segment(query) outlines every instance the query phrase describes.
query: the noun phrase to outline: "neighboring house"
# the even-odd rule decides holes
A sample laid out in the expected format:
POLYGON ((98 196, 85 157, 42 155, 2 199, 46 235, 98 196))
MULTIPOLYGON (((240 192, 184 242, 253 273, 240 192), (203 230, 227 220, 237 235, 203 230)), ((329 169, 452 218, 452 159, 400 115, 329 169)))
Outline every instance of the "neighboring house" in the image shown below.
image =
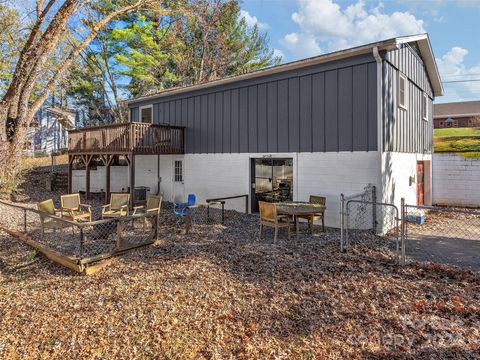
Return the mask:
POLYGON ((434 104, 434 127, 437 128, 462 127, 480 127, 480 101, 468 101, 466 102, 458 102, 434 104))
MULTIPOLYGON (((131 123, 71 131, 70 163, 79 158, 90 164, 93 157, 102 155, 104 166, 71 172, 70 190, 122 191, 139 185, 148 186, 153 193, 161 192, 167 201, 182 200, 190 193, 195 193, 200 203, 209 198, 246 194, 250 195, 250 211, 257 211, 257 201, 308 200, 310 194, 327 196, 326 224, 339 227, 339 196, 361 192, 368 183, 377 186, 377 201, 399 204, 402 196, 410 204, 431 203, 431 160, 433 148, 432 104, 435 96, 442 96, 443 90, 428 36, 423 34, 391 39, 272 67, 250 73, 187 87, 168 90, 128 101, 131 123), (126 156, 129 167, 113 166, 119 156, 126 156), (88 145, 84 138, 97 138, 95 145, 88 145)), ((226 206, 242 210, 243 203, 227 202, 226 206)))
POLYGON ((66 150, 68 146, 68 131, 75 128, 76 113, 74 111, 53 107, 48 107, 44 106, 38 111, 31 127, 27 135, 27 141, 25 147, 26 152, 29 156, 44 155, 48 155, 62 150, 66 150))

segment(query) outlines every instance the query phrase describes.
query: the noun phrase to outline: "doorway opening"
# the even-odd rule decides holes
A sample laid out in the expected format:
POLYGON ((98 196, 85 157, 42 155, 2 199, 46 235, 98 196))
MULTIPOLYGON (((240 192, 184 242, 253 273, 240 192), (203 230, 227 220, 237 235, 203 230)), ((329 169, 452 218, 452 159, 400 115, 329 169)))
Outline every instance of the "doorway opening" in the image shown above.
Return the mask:
POLYGON ((259 212, 258 201, 275 202, 289 201, 293 200, 293 158, 258 158, 256 159, 251 159, 251 213, 259 212))
POLYGON ((424 205, 424 162, 422 161, 418 161, 417 164, 417 205, 420 206, 424 205))

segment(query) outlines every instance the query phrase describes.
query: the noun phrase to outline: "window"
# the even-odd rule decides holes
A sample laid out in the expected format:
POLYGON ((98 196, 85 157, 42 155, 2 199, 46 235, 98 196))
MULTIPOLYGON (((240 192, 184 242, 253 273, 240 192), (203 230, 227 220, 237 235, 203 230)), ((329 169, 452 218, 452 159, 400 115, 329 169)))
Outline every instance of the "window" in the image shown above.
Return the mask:
POLYGON ((177 182, 183 182, 183 162, 180 160, 175 160, 174 163, 174 181, 177 182))
POLYGON ((399 107, 404 108, 402 109, 407 109, 407 79, 405 75, 401 73, 399 73, 398 84, 398 101, 399 107))
POLYGON ((429 121, 428 120, 428 97, 426 93, 423 93, 422 102, 422 116, 423 120, 429 121))
POLYGON ((143 123, 152 123, 152 114, 153 106, 151 105, 143 107, 140 107, 139 111, 140 113, 140 121, 143 123))

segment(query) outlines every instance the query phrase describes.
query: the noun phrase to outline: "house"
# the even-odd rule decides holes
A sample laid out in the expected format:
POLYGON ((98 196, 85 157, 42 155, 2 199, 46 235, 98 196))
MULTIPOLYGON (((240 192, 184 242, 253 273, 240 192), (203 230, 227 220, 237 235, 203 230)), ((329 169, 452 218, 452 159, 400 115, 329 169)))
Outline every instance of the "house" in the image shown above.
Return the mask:
POLYGON ((480 127, 480 101, 467 101, 465 102, 456 102, 436 104, 434 106, 434 128, 463 127, 480 127))
MULTIPOLYGON (((127 101, 130 123, 74 130, 69 138, 70 189, 90 191, 130 191, 133 196, 135 186, 147 186, 152 193, 162 192, 164 199, 172 201, 183 200, 188 193, 195 193, 199 202, 224 196, 248 194, 250 211, 256 211, 258 200, 276 201, 289 199, 308 200, 310 194, 327 196, 326 225, 339 227, 339 196, 361 192, 367 184, 377 185, 377 201, 399 204, 403 196, 409 204, 431 203, 431 162, 433 147, 432 103, 435 97, 442 95, 443 90, 428 36, 423 34, 390 39, 276 66, 250 73, 186 87, 172 89, 127 101), (87 164, 85 170, 72 170, 75 159, 87 164), (90 167, 94 157, 102 158, 100 166, 90 167), (128 166, 118 166, 123 158, 128 166)), ((244 209, 243 199, 227 201, 226 207, 244 209)))
POLYGON ((43 106, 37 113, 32 125, 27 134, 27 139, 25 146, 25 151, 29 156, 48 155, 63 150, 67 150, 68 140, 68 131, 75 128, 76 113, 74 111, 52 106, 43 106))

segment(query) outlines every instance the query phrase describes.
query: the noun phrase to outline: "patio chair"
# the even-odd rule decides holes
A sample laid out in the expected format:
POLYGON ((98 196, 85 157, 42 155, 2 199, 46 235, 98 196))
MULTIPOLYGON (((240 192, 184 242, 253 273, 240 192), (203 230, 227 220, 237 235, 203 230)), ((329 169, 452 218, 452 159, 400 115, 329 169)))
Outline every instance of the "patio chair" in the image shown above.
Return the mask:
POLYGON ((86 204, 82 204, 80 201, 80 194, 78 193, 76 194, 61 195, 61 216, 65 218, 69 219, 73 221, 92 221, 92 210, 90 205, 86 204))
POLYGON ((41 226, 41 233, 43 238, 45 234, 45 229, 52 229, 55 233, 57 229, 61 230, 66 227, 68 227, 68 225, 60 220, 55 219, 54 217, 58 218, 58 214, 62 211, 55 208, 54 203, 52 199, 50 199, 37 203, 37 208, 40 212, 39 214, 41 226), (48 214, 49 216, 42 215, 42 213, 48 214))
POLYGON ((130 194, 124 193, 112 193, 109 204, 102 206, 102 219, 120 217, 129 215, 129 206, 130 194))
POLYGON ((196 195, 194 194, 189 194, 188 197, 187 202, 181 203, 174 203, 174 210, 173 208, 174 213, 177 217, 178 221, 186 216, 188 210, 189 212, 190 210, 190 216, 193 222, 195 213, 194 209, 190 209, 187 207, 192 206, 196 205, 196 195))
POLYGON ((290 215, 277 215, 277 209, 276 204, 259 201, 260 219, 260 239, 264 238, 263 237, 263 232, 264 226, 274 227, 274 243, 276 243, 279 228, 287 228, 288 232, 288 241, 291 237, 291 233, 290 228, 291 228, 290 215))
MULTIPOLYGON (((152 195, 147 195, 146 200, 146 205, 144 206, 135 206, 133 209, 133 215, 142 214, 150 214, 154 213, 157 215, 157 219, 160 214, 162 200, 162 196, 152 195)), ((143 229, 145 230, 147 223, 147 217, 144 217, 143 222, 143 229)))
MULTIPOLYGON (((307 220, 308 224, 311 234, 313 234, 313 229, 314 221, 321 220, 322 222, 322 231, 325 232, 324 219, 324 211, 319 212, 312 215, 299 215, 298 218, 302 218, 307 220)), ((326 198, 321 196, 310 195, 309 200, 310 203, 315 204, 319 204, 325 206, 326 202, 326 198)))

